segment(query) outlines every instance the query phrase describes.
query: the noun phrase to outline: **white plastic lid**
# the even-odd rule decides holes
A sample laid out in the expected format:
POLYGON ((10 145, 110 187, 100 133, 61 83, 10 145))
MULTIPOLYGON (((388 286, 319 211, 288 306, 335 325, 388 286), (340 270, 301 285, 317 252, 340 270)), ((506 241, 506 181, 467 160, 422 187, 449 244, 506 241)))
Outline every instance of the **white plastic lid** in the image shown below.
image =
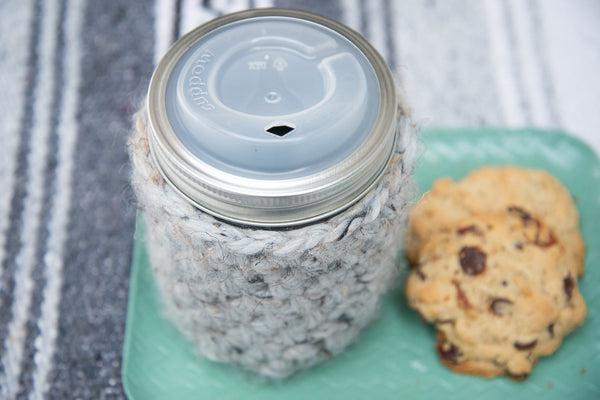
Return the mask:
POLYGON ((197 28, 178 41, 161 60, 151 81, 148 100, 151 129, 150 144, 159 168, 167 181, 201 209, 228 220, 251 225, 278 226, 302 224, 331 215, 358 200, 378 179, 388 164, 395 140, 397 103, 391 73, 377 52, 359 34, 336 22, 321 16, 297 10, 264 9, 246 11, 221 17, 197 28))

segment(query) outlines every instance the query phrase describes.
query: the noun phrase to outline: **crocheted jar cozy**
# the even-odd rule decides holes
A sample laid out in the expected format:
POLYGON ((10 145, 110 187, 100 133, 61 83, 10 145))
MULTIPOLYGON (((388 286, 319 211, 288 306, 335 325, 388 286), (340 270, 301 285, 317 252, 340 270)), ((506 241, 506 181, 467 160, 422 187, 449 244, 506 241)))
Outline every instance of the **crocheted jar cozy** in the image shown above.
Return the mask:
POLYGON ((284 229, 263 229, 244 227, 224 222, 194 207, 165 182, 155 165, 148 146, 147 111, 143 109, 137 113, 129 150, 133 166, 132 182, 146 226, 146 245, 151 261, 154 278, 164 306, 164 313, 194 346, 199 353, 212 360, 230 363, 269 377, 284 377, 300 369, 311 366, 340 352, 357 338, 359 331, 375 318, 383 295, 393 282, 397 272, 396 257, 400 248, 413 186, 412 175, 416 144, 415 129, 404 110, 400 110, 399 133, 392 161, 387 171, 365 196, 349 208, 325 220, 304 226, 284 229))

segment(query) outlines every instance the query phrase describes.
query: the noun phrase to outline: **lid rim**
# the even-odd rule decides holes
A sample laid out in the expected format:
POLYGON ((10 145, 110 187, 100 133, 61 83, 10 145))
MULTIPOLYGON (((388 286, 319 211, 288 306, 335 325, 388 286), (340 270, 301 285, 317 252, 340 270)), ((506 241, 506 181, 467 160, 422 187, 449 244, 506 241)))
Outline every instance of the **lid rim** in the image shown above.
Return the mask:
MULTIPOLYGON (((175 184, 162 168, 158 168, 161 175, 170 185, 173 189, 189 202, 199 209, 217 218, 242 226, 250 226, 262 228, 272 228, 297 227, 327 219, 349 208, 357 203, 369 193, 377 184, 385 171, 391 163, 392 160, 393 150, 384 164, 381 172, 376 179, 372 179, 368 184, 364 185, 351 196, 351 200, 340 204, 334 208, 330 207, 317 213, 312 213, 308 217, 303 213, 303 209, 283 207, 281 208, 269 207, 262 208, 270 212, 266 214, 260 213, 260 208, 251 209, 255 213, 248 213, 249 208, 242 206, 227 203, 229 207, 211 208, 208 202, 201 202, 192 197, 185 191, 180 188, 180 185, 175 184)), ((155 163, 159 165, 154 152, 151 151, 155 163)), ((392 147, 395 148, 397 139, 397 135, 395 135, 392 147)), ((313 204, 302 204, 303 208, 309 207, 313 204)), ((320 199, 320 203, 328 199, 320 199)))

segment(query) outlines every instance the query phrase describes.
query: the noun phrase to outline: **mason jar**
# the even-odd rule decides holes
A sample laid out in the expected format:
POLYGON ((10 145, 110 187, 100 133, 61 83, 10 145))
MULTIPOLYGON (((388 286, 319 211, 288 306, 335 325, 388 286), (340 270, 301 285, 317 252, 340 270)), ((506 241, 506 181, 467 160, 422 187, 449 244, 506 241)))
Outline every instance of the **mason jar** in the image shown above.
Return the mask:
POLYGON ((132 181, 146 229, 146 247, 165 314, 202 355, 212 360, 230 363, 266 376, 283 377, 335 355, 357 339, 360 330, 376 317, 382 297, 394 281, 411 192, 415 137, 414 128, 385 61, 360 34, 334 20, 305 11, 281 9, 255 9, 222 16, 196 28, 174 44, 159 62, 149 85, 147 104, 138 112, 129 148, 133 166, 132 181))

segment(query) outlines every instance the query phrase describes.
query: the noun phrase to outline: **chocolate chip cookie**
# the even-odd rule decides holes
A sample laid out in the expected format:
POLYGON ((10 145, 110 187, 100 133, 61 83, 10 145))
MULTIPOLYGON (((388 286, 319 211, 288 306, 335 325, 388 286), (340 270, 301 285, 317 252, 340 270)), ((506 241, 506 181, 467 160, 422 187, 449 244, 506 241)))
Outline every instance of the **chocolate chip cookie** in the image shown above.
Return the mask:
POLYGON ((457 183, 446 180, 437 183, 432 191, 414 208, 406 250, 413 268, 406 281, 406 293, 409 303, 426 321, 434 323, 439 332, 436 347, 443 364, 457 372, 493 377, 505 374, 518 380, 528 375, 540 356, 551 354, 558 348, 564 336, 584 322, 586 306, 577 286, 577 278, 583 271, 583 242, 579 233, 577 212, 569 194, 556 180, 545 173, 511 167, 506 168, 486 168, 457 183), (491 185, 481 178, 486 175, 497 183, 491 185), (511 182, 512 188, 503 188, 505 182, 511 182), (539 196, 527 192, 534 189, 539 196), (553 201, 555 214, 550 212, 553 201), (558 193, 545 193, 556 190, 558 184, 558 193))

